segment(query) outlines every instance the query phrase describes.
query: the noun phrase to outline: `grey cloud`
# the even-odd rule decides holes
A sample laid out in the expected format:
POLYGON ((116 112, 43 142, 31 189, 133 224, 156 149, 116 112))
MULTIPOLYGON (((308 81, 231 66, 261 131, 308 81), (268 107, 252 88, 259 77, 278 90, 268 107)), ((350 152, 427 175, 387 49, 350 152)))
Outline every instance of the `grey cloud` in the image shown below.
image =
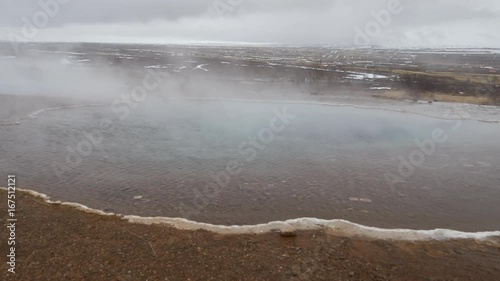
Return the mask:
MULTIPOLYGON (((179 1, 145 0, 141 1, 123 0, 73 0, 65 6, 33 40, 38 41, 104 41, 157 43, 202 41, 294 44, 353 44, 357 28, 362 30, 375 19, 372 14, 386 8, 390 0, 283 0, 279 1, 259 0, 189 0, 179 1), (238 3, 221 18, 214 8, 216 3, 238 3)), ((500 23, 500 3, 495 0, 474 1, 470 0, 424 0, 418 1, 400 0, 403 11, 399 14, 392 15, 390 24, 381 28, 380 33, 370 39, 373 44, 398 46, 453 45, 500 46, 500 38, 495 34, 500 23)), ((25 1, 3 0, 0 6, 0 36, 4 38, 10 32, 20 33, 23 25, 22 17, 30 18, 39 8, 38 1, 57 1, 55 0, 29 0, 25 1)))

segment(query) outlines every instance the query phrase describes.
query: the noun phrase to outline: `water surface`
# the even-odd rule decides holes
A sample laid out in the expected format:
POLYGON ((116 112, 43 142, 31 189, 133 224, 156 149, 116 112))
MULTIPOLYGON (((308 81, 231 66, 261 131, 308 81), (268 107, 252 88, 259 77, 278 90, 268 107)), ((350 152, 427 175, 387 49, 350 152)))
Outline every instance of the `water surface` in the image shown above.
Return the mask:
POLYGON ((325 219, 344 219, 370 226, 421 229, 446 228, 469 231, 499 230, 500 205, 500 134, 499 125, 470 121, 452 121, 390 111, 321 105, 247 102, 148 100, 137 107, 122 121, 110 106, 49 111, 19 125, 0 128, 0 170, 17 175, 20 186, 48 194, 55 199, 81 203, 87 206, 119 213, 152 216, 187 217, 193 220, 218 224, 253 224, 302 217, 315 217, 325 219), (267 143, 260 141, 254 146, 248 143, 268 127, 276 112, 285 109, 296 117, 267 143), (92 148, 92 152, 78 160, 67 150, 68 146, 75 150, 84 148, 85 132, 91 132, 96 139, 101 140, 96 131, 105 117, 113 121, 113 128, 102 135, 102 142, 92 148), (414 141, 430 139, 434 130, 442 130, 446 137, 444 143, 434 143, 435 151, 424 155, 414 141), (398 167, 404 159, 417 154, 426 156, 411 175, 398 173, 398 167), (57 176, 54 167, 65 167, 67 156, 75 165, 57 176), (396 176, 406 181, 391 187, 386 175, 396 176), (226 173, 228 165, 238 171, 233 176, 226 173))

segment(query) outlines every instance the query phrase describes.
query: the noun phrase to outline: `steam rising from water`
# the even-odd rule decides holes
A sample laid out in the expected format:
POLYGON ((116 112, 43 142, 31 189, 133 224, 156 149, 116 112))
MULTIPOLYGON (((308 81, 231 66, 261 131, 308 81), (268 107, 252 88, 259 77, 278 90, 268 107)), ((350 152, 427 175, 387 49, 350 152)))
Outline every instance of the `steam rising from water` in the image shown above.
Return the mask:
MULTIPOLYGON (((164 160, 172 156, 165 152, 169 149, 176 151, 174 163, 169 163, 171 167, 180 166, 179 159, 190 164, 207 160, 206 171, 211 170, 214 166, 214 159, 210 161, 209 144, 216 144, 220 150, 233 148, 247 136, 235 136, 234 145, 225 146, 223 137, 209 139, 202 131, 201 135, 188 129, 196 129, 199 124, 206 125, 206 131, 215 136, 224 129, 231 131, 241 131, 239 113, 246 112, 246 125, 254 125, 268 112, 260 111, 268 105, 258 108, 249 103, 259 102, 263 104, 272 102, 291 104, 298 107, 302 104, 312 107, 303 109, 304 116, 317 114, 324 114, 313 122, 303 125, 296 135, 288 139, 291 147, 285 147, 286 153, 277 155, 288 157, 294 144, 300 139, 305 138, 302 133, 326 137, 325 145, 317 145, 315 152, 324 157, 324 149, 332 149, 331 154, 338 156, 339 150, 333 145, 343 133, 359 130, 363 133, 356 135, 349 135, 352 139, 347 143, 370 141, 375 136, 391 137, 385 129, 388 121, 383 120, 372 123, 365 120, 374 120, 378 112, 351 110, 344 107, 370 109, 381 108, 398 113, 413 112, 423 115, 441 118, 444 105, 436 102, 431 108, 426 103, 423 111, 419 104, 408 104, 392 102, 377 104, 363 103, 363 97, 358 99, 362 104, 351 105, 352 92, 339 96, 348 102, 332 102, 327 98, 323 101, 312 100, 309 89, 296 84, 269 79, 263 82, 248 74, 245 65, 231 71, 230 75, 224 76, 215 70, 223 64, 216 60, 202 61, 201 57, 190 54, 188 48, 180 54, 178 50, 168 54, 147 50, 135 49, 132 56, 124 50, 108 47, 104 50, 91 50, 87 53, 61 48, 51 52, 27 52, 15 58, 0 59, 0 91, 5 94, 28 97, 36 103, 23 114, 0 125, 17 125, 27 118, 35 119, 26 126, 19 126, 20 131, 14 131, 10 126, 6 128, 2 146, 11 147, 11 151, 19 150, 10 157, 17 157, 16 153, 24 152, 27 146, 13 145, 26 138, 35 140, 31 143, 32 154, 22 156, 22 163, 17 163, 17 170, 25 172, 26 181, 37 182, 50 179, 42 168, 33 170, 28 167, 38 161, 47 161, 49 156, 56 161, 64 161, 66 145, 75 145, 81 138, 81 132, 94 129, 95 121, 114 112, 110 105, 117 100, 124 103, 123 98, 129 96, 134 87, 142 84, 145 76, 152 70, 164 79, 161 84, 148 92, 147 102, 136 103, 131 110, 137 119, 132 118, 121 124, 119 137, 105 136, 109 146, 107 151, 95 153, 85 161, 83 166, 73 170, 79 177, 69 177, 73 181, 54 184, 50 193, 47 186, 29 186, 59 197, 57 188, 71 186, 87 186, 86 195, 92 194, 106 195, 105 200, 125 200, 135 189, 129 187, 135 179, 129 178, 130 172, 147 174, 151 171, 151 185, 160 185, 156 177, 174 172, 166 169, 164 160), (125 141, 123 148, 115 149, 124 138, 144 148, 125 161, 116 166, 107 161, 117 155, 132 155, 125 141), (88 186, 89 177, 96 178, 97 172, 101 181, 98 185, 108 183, 108 189, 91 190, 88 186), (334 115, 328 108, 324 111, 317 105, 342 106, 334 115), (50 102, 37 103, 35 97, 48 97, 54 97, 50 102), (205 104, 208 100, 219 102, 217 111, 212 112, 214 107, 205 104), (124 190, 117 191, 109 186, 121 186, 124 190), (83 108, 91 106, 104 106, 103 108, 93 109, 83 108), (227 101, 238 102, 238 106, 228 105, 227 101), (179 116, 185 118, 182 124, 177 124, 179 116), (225 111, 220 117, 218 113, 230 108, 236 112, 225 111), (360 126, 348 131, 353 123, 360 126), (159 159, 153 159, 151 151, 156 150, 154 154, 159 159), (205 160, 201 152, 209 153, 205 160), (168 56, 168 62, 160 61, 168 56), (324 129, 314 130, 319 125, 324 129), (174 145, 167 145, 173 139, 174 145), (150 165, 143 169, 143 163, 150 165), (52 102, 61 100, 61 104, 52 102), (337 127, 328 127, 336 123, 337 127), (167 131, 167 134, 156 133, 167 131), (229 116, 232 118, 218 119, 229 116)), ((296 176, 306 165, 314 171, 306 176, 316 178, 332 176, 328 183, 335 183, 346 189, 345 184, 358 179, 358 186, 342 195, 339 190, 333 190, 326 186, 322 187, 325 191, 332 192, 338 197, 361 196, 349 192, 360 192, 360 182, 367 181, 365 193, 378 194, 373 186, 375 174, 357 176, 335 159, 323 159, 312 157, 308 165, 296 160, 304 159, 304 154, 298 153, 296 159, 292 159, 288 163, 297 165, 293 169, 296 176), (331 169, 313 169, 311 163, 325 160, 340 172, 341 176, 334 178, 331 169)), ((291 225, 301 228, 332 227, 330 228, 351 229, 355 233, 369 232, 373 235, 372 230, 340 220, 330 221, 315 219, 302 219, 285 222, 272 223, 253 227, 226 227, 195 223, 182 219, 156 218, 142 218, 130 216, 129 220, 150 223, 160 222, 172 224, 187 229, 202 228, 223 233, 229 232, 268 231, 276 227, 291 225)), ((376 165, 367 164, 366 159, 359 160, 358 150, 351 153, 346 161, 353 161, 357 165, 365 161, 365 170, 372 173, 381 162, 376 165)), ((489 120, 498 116, 498 107, 476 107, 475 110, 488 115, 489 120)), ((302 216, 304 212, 297 213, 286 206, 283 212, 287 214, 285 218, 279 217, 272 220, 291 218, 302 216)), ((442 232, 416 233, 402 231, 410 237, 430 237, 442 232)), ((177 210, 163 210, 160 203, 156 202, 155 211, 160 214, 176 214, 177 210)), ((283 177, 282 168, 275 165, 273 178, 283 177)), ((494 178, 489 174, 481 179, 487 178, 493 184, 487 183, 489 189, 494 190, 494 178)), ((297 150, 301 150, 307 146, 314 146, 311 139, 301 144, 297 150)), ((395 117, 389 121, 396 123, 393 127, 401 127, 404 122, 395 117)), ((289 188, 289 192, 299 191, 304 183, 297 183, 294 188, 289 188)), ((269 74, 279 76, 287 71, 281 69, 269 74)), ((194 183, 201 184, 210 177, 206 176, 199 179, 194 183)), ((189 178, 195 178, 196 168, 189 171, 189 178)), ((396 168, 397 164, 390 163, 387 156, 383 161, 396 168)), ((252 168, 267 170, 265 160, 262 166, 252 168)), ((280 190, 280 197, 293 195, 280 190)), ((469 151, 468 157, 482 157, 469 151)), ((338 218, 338 216, 328 212, 328 218, 338 218)), ((410 128, 419 128, 419 124, 411 123, 410 128)), ((89 201, 77 201, 95 207, 89 201)), ((268 196, 261 201, 264 202, 274 196, 268 196)), ((444 186, 450 183, 451 179, 446 179, 444 186)), ((445 237, 456 237, 447 232, 445 237)), ((316 213, 309 216, 323 217, 316 213)), ((190 166, 183 166, 184 170, 189 170, 190 166)), ((428 172, 426 180, 432 180, 428 172)), ((392 198, 383 203, 390 204, 392 198)), ((268 222, 264 219, 256 222, 268 222)), ((368 78, 375 79, 375 74, 368 78)), ((176 175, 176 180, 183 181, 176 175)), ((284 206, 277 204, 277 209, 284 206)), ((423 134, 431 132, 418 131, 423 134)), ((486 154, 486 159, 492 155, 486 154)), ((323 195, 313 203, 318 202, 323 195)), ((66 201, 76 201, 70 198, 66 201)), ((281 66, 273 65, 277 69, 281 66)), ((281 159, 277 157, 269 160, 281 159)), ((188 184, 188 189, 193 187, 188 184)), ((221 151, 215 151, 215 155, 221 151)))

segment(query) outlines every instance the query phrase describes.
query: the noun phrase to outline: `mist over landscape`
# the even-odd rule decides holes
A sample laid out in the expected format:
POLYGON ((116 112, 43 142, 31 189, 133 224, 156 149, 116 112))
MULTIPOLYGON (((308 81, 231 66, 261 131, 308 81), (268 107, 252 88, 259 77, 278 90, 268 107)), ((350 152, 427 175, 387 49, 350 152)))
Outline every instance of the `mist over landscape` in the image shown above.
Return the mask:
POLYGON ((0 2, 0 154, 2 223, 1 270, 7 280, 495 280, 499 279, 500 243, 500 42, 500 5, 498 1, 324 0, 313 1, 215 0, 165 1, 71 0, 7 1, 0 2))

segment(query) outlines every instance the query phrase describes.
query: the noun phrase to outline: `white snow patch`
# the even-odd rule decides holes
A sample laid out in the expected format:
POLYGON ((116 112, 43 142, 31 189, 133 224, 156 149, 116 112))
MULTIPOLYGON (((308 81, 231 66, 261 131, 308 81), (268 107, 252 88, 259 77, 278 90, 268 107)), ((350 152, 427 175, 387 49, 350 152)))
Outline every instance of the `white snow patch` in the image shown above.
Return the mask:
POLYGON ((146 69, 164 69, 168 68, 168 65, 153 65, 149 66, 145 66, 146 69))
POLYGON ((386 79, 389 77, 382 75, 370 73, 354 72, 346 72, 349 73, 346 78, 355 80, 374 79, 386 79))
POLYGON ((210 70, 207 69, 203 67, 209 64, 202 64, 200 65, 199 65, 194 68, 193 69, 193 70, 200 69, 206 71, 206 72, 210 70))

